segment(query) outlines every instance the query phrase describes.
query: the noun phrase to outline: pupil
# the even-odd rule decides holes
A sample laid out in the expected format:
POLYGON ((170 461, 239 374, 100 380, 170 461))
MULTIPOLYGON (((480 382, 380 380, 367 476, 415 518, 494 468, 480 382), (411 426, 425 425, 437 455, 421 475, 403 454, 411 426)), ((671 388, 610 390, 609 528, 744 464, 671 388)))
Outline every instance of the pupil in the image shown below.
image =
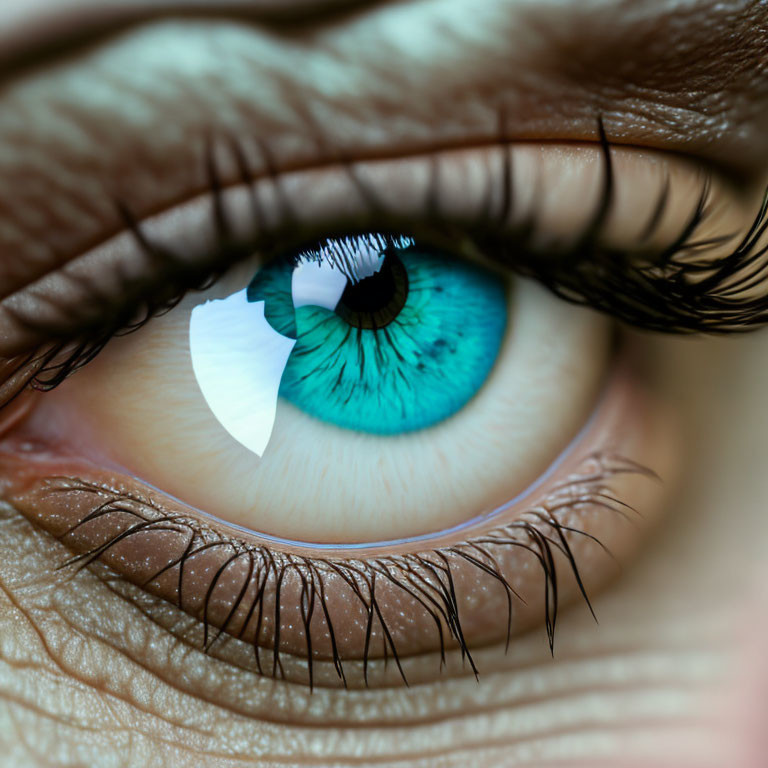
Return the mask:
MULTIPOLYGON (((493 368, 507 328, 507 285, 491 272, 400 236, 385 236, 373 233, 327 240, 276 259, 258 271, 246 290, 246 301, 259 304, 265 324, 293 344, 278 375, 279 395, 312 417, 339 427, 369 434, 398 435, 430 427, 457 413, 474 397, 493 368)), ((253 371, 260 383, 262 365, 256 364, 253 371)), ((268 335, 269 344, 275 344, 274 335, 268 335)), ((252 347, 241 345, 248 356, 252 347)))
POLYGON ((392 267, 393 257, 386 257, 379 271, 355 283, 349 282, 340 300, 348 309, 359 312, 366 311, 376 311, 386 307, 391 300, 395 292, 395 280, 392 267))
POLYGON ((395 253, 388 253, 385 258, 379 271, 355 283, 349 281, 335 310, 338 315, 355 327, 369 329, 383 328, 396 318, 404 306, 408 293, 408 281, 407 272, 401 261, 395 253))

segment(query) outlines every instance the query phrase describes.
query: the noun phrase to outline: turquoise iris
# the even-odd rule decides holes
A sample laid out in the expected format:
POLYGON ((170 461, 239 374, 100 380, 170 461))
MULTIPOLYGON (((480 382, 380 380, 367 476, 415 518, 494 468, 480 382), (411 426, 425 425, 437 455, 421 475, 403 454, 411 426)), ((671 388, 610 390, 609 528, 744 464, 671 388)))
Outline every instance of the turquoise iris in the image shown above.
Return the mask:
MULTIPOLYGON (((507 290, 502 280, 487 270, 401 238, 386 246, 380 272, 356 282, 351 280, 334 310, 323 306, 293 306, 292 275, 296 265, 281 259, 261 269, 247 288, 248 301, 265 301, 265 316, 275 330, 297 341, 281 378, 280 395, 311 416, 347 429, 383 435, 394 435, 430 427, 460 411, 482 386, 495 363, 507 325, 507 290)), ((322 258, 319 250, 313 251, 315 260, 322 258)), ((361 247, 371 242, 360 236, 361 247)), ((351 252, 348 238, 345 253, 351 252)))

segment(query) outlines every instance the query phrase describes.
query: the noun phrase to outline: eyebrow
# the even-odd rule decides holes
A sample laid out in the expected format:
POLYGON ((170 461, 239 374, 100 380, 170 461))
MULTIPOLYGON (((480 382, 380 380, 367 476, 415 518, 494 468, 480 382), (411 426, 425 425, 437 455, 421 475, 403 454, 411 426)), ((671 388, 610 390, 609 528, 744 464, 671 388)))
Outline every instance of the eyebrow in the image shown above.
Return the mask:
MULTIPOLYGON (((658 126, 684 137, 693 122, 707 123, 709 138, 720 145, 719 150, 730 155, 724 163, 714 162, 724 171, 745 178, 754 172, 753 156, 768 157, 768 3, 758 0, 724 3, 717 0, 648 0, 643 3, 626 0, 494 0, 488 3, 503 23, 505 14, 520 21, 540 46, 541 54, 533 64, 537 74, 564 85, 573 98, 583 97, 587 82, 591 94, 603 93, 603 101, 593 100, 593 108, 609 115, 613 107, 612 92, 634 96, 637 106, 623 117, 648 124, 646 105, 658 100, 668 107, 658 126), (743 144, 751 144, 752 152, 742 153, 743 144), (725 150, 730 142, 741 146, 725 150)), ((0 3, 0 86, 20 75, 76 53, 132 25, 169 18, 228 18, 286 31, 339 24, 382 6, 409 6, 413 0, 155 0, 27 0, 23 3, 0 3)), ((701 157, 713 154, 703 145, 693 151, 701 157)), ((478 0, 478 14, 484 3, 478 0)))
MULTIPOLYGON (((559 138, 565 140, 591 140, 597 115, 603 116, 613 142, 675 151, 705 162, 739 184, 753 182, 768 169, 768 3, 764 0, 646 0, 478 0, 469 15, 494 33, 484 42, 467 32, 467 10, 455 2, 429 3, 413 0, 109 0, 31 0, 8 9, 0 0, 0 89, 27 72, 109 43, 109 35, 143 23, 181 19, 239 21, 274 40, 275 47, 308 40, 357 71, 376 51, 374 42, 364 56, 351 43, 369 18, 374 40, 385 31, 409 55, 416 31, 402 13, 427 7, 431 33, 448 50, 472 49, 468 62, 438 76, 439 91, 455 96, 457 83, 471 88, 475 98, 486 104, 504 101, 511 92, 521 123, 515 138, 559 138), (392 19, 404 18, 404 29, 393 32, 392 19), (472 80, 483 65, 488 69, 484 81, 472 80)), ((391 83, 406 95, 413 90, 412 77, 391 83)), ((422 58, 421 67, 430 69, 432 59, 422 58)), ((454 106, 446 106, 451 121, 454 106)))
MULTIPOLYGON (((23 3, 8 4, 0 10, 0 83, 28 68, 33 68, 85 46, 103 36, 134 24, 169 17, 231 17, 271 26, 305 27, 327 23, 383 5, 390 4, 391 0, 215 0, 90 0, 27 0, 23 3)), ((730 4, 709 0, 690 0, 682 5, 664 0, 649 0, 640 7, 631 0, 597 0, 588 4, 575 0, 556 0, 541 2, 533 0, 508 0, 509 11, 521 12, 542 29, 544 37, 553 32, 565 48, 576 46, 602 26, 601 34, 608 45, 618 37, 625 38, 635 28, 643 30, 654 28, 653 51, 671 51, 682 43, 692 61, 711 54, 713 64, 719 64, 718 58, 737 44, 741 53, 763 55, 763 63, 768 62, 768 5, 759 0, 730 4)), ((650 51, 645 51, 650 68, 658 65, 650 51)), ((601 52, 602 46, 591 41, 590 46, 601 52)))

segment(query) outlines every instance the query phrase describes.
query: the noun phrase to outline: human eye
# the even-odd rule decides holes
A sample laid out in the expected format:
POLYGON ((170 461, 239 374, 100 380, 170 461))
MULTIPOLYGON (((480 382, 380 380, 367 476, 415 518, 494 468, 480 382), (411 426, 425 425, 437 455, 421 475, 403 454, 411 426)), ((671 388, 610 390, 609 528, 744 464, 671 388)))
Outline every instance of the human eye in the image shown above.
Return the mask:
MULTIPOLYGON (((298 129, 287 137, 269 121, 225 120, 201 107, 181 130, 141 131, 140 151, 88 147, 78 158, 99 156, 93 173, 72 173, 78 162, 48 154, 68 169, 59 175, 28 161, 23 211, 8 195, 4 250, 28 248, 2 272, 0 322, 3 498, 70 551, 49 565, 69 575, 88 565, 193 651, 203 651, 241 673, 303 689, 385 689, 483 675, 532 628, 549 654, 557 647, 558 616, 578 601, 589 616, 594 596, 613 579, 663 511, 677 470, 676 424, 656 387, 647 332, 728 333, 761 326, 768 316, 765 285, 766 203, 759 179, 733 173, 691 153, 637 146, 618 136, 626 127, 596 109, 577 139, 516 136, 508 106, 494 102, 483 140, 399 142, 395 119, 391 148, 348 148, 318 100, 285 98, 298 129), (38 213, 28 202, 63 179, 38 213), (129 163, 127 180, 106 171, 129 163)), ((178 45, 179 27, 152 24, 92 52, 88 77, 64 66, 53 101, 62 115, 86 92, 83 123, 101 111, 98 87, 140 51, 157 67, 159 44, 178 45)), ((232 74, 250 38, 236 25, 188 23, 184 45, 234 51, 221 66, 232 74)), ((32 76, 11 90, 3 129, 19 132, 18 116, 48 93, 32 76)), ((254 108, 238 85, 216 103, 222 115, 254 108)), ((117 107, 117 126, 137 117, 117 107)), ((37 126, 42 141, 56 130, 37 126)))
MULTIPOLYGON (((611 148, 601 125, 596 143, 571 152, 500 143, 495 149, 401 159, 394 170, 385 163, 342 163, 340 170, 252 178, 240 144, 226 147, 241 176, 239 185, 224 190, 215 143, 204 143, 209 192, 189 213, 174 208, 142 223, 125 210, 125 264, 173 262, 181 282, 190 268, 181 259, 235 262, 221 277, 191 292, 167 294, 160 317, 137 304, 120 306, 113 316, 130 318, 95 357, 87 331, 24 360, 44 394, 18 398, 24 417, 6 439, 6 457, 23 456, 12 498, 76 551, 73 564, 101 558, 123 575, 199 618, 207 647, 210 627, 254 646, 256 667, 299 680, 367 684, 390 655, 403 682, 413 656, 459 647, 473 669, 472 645, 504 642, 542 616, 552 645, 559 601, 587 595, 610 575, 614 564, 602 549, 626 554, 640 535, 626 518, 640 504, 649 519, 658 505, 652 477, 665 469, 669 437, 642 387, 642 373, 624 339, 598 314, 547 294, 532 277, 567 274, 567 291, 597 304, 596 289, 613 310, 651 327, 678 311, 683 322, 750 323, 730 301, 716 315, 707 312, 727 277, 711 282, 698 307, 632 300, 652 283, 715 274, 739 254, 734 286, 753 282, 765 208, 735 233, 725 228, 738 218, 728 185, 683 159, 635 158, 636 151, 611 148), (523 279, 493 264, 528 272, 523 279), (478 582, 485 596, 470 600, 478 582), (542 190, 525 201, 525 189, 542 190)), ((65 275, 90 313, 88 330, 109 325, 98 262, 120 251, 103 245, 85 256, 89 279, 78 283, 79 262, 65 275)), ((19 327, 44 336, 50 306, 61 318, 71 305, 49 302, 55 275, 30 288, 31 304, 8 302, 19 327)), ((155 284, 138 272, 149 306, 155 284)), ((117 284, 115 301, 136 293, 117 284)))

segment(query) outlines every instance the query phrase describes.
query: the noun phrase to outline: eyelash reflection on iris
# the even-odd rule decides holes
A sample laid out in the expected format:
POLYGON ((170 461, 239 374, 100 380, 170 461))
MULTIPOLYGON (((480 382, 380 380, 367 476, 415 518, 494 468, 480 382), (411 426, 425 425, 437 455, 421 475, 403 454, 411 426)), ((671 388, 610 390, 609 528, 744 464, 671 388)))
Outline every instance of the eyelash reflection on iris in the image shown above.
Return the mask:
POLYGON ((494 364, 506 327, 506 292, 502 280, 484 269, 432 252, 408 237, 370 234, 341 239, 329 239, 286 260, 278 260, 260 270, 247 288, 248 302, 264 302, 265 318, 277 332, 296 341, 282 377, 280 395, 312 416, 348 429, 378 434, 396 434, 426 428, 445 419, 462 408, 480 388, 494 364))

